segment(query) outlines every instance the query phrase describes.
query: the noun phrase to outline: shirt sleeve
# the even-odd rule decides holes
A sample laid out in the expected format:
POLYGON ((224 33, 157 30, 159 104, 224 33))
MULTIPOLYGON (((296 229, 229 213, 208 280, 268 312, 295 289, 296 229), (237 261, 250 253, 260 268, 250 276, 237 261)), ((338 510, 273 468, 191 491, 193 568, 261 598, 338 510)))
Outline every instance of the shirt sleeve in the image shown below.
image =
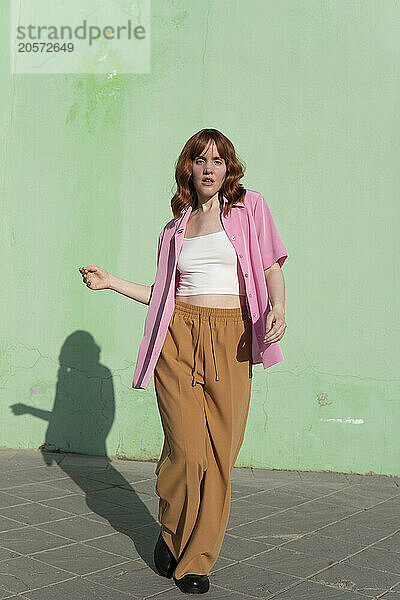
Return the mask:
POLYGON ((287 257, 287 252, 279 234, 271 213, 270 209, 264 197, 260 193, 255 202, 254 211, 255 226, 257 231, 258 239, 262 260, 264 270, 268 268, 275 263, 278 262, 281 268, 287 257))

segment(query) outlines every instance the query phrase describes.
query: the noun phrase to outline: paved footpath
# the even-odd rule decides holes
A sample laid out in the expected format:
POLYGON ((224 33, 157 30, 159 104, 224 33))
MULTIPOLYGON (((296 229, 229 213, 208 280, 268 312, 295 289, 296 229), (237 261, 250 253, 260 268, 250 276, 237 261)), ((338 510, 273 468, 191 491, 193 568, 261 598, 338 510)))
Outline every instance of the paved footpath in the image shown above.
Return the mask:
MULTIPOLYGON (((171 580, 158 575, 153 564, 153 549, 161 527, 157 521, 158 499, 155 493, 155 461, 147 462, 111 459, 103 457, 24 450, 0 449, 0 600, 120 600, 135 599, 174 600, 186 597, 171 580)), ((232 497, 230 518, 220 555, 210 575, 210 591, 202 596, 207 599, 242 600, 250 599, 307 600, 360 600, 367 598, 400 600, 400 477, 355 475, 328 473, 235 468, 232 477, 232 497)))

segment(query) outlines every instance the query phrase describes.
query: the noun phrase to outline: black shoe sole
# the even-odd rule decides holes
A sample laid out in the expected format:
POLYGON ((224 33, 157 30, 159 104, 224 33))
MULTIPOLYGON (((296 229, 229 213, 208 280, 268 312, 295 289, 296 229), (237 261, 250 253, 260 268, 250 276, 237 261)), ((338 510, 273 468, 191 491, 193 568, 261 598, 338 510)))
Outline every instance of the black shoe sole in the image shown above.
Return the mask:
POLYGON ((198 594, 207 593, 209 590, 210 585, 209 584, 209 580, 207 583, 207 587, 202 589, 202 588, 191 587, 187 582, 183 582, 183 581, 174 577, 173 578, 176 585, 183 593, 194 594, 198 594))

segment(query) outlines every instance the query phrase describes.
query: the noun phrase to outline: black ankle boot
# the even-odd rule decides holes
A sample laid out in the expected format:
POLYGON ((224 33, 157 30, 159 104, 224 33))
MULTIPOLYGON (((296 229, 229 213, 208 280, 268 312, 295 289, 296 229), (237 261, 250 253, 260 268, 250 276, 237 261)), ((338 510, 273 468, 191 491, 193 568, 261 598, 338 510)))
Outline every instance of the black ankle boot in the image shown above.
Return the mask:
POLYGON ((209 577, 205 574, 201 575, 195 574, 187 574, 182 577, 183 578, 177 579, 174 576, 174 580, 178 588, 185 593, 201 594, 207 592, 209 589, 209 577))
POLYGON ((155 565, 159 574, 165 577, 170 578, 177 565, 177 561, 176 560, 162 536, 162 534, 160 531, 159 537, 156 543, 154 550, 154 559, 155 565))

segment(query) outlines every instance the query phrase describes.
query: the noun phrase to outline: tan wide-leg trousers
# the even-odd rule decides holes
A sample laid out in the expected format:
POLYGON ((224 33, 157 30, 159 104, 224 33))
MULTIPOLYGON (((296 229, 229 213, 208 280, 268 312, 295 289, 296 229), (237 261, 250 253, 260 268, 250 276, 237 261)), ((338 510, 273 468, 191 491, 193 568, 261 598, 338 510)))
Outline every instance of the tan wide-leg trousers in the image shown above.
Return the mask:
POLYGON ((243 441, 249 408, 253 367, 251 355, 252 333, 251 321, 245 308, 220 308, 195 306, 176 299, 175 308, 154 373, 155 389, 164 435, 164 444, 155 472, 157 476, 156 492, 160 499, 158 519, 161 525, 163 538, 178 562, 174 575, 178 579, 187 574, 208 574, 219 556, 229 516, 231 497, 231 473, 243 441))

